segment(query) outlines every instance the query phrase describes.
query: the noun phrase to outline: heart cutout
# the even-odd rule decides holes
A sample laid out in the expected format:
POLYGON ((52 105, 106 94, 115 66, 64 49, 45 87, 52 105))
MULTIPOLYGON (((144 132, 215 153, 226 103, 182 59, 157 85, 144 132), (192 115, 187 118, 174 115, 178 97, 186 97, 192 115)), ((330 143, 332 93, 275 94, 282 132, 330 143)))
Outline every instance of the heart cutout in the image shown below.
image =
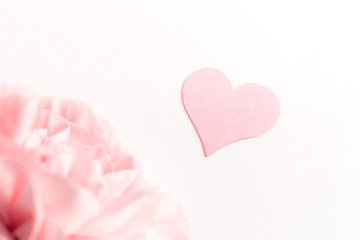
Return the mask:
POLYGON ((186 79, 183 85, 182 92, 183 105, 197 132, 201 140, 204 151, 206 157, 218 150, 234 142, 245 139, 256 137, 261 135, 273 127, 277 120, 280 112, 280 103, 276 95, 270 90, 263 86, 256 84, 247 84, 239 87, 233 90, 231 84, 226 76, 221 72, 215 69, 206 68, 197 71, 189 75, 186 79))

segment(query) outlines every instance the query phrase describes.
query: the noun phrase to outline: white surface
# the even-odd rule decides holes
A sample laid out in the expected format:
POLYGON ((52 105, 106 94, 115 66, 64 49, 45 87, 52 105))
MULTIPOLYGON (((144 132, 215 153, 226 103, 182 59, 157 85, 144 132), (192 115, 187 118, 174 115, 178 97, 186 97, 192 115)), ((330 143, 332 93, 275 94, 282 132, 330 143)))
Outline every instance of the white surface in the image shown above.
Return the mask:
POLYGON ((85 101, 116 126, 119 136, 129 150, 142 162, 147 180, 167 191, 172 192, 184 207, 191 224, 191 240, 245 239, 250 240, 317 240, 360 239, 360 118, 359 69, 360 63, 359 2, 315 0, 295 1, 189 1, 48 1, 12 1, 0 0, 0 81, 25 85, 42 94, 76 98, 85 101), (261 83, 276 92, 281 101, 282 109, 279 121, 271 131, 261 137, 235 143, 205 159, 197 135, 182 106, 180 94, 183 80, 189 73, 203 67, 214 67, 228 75, 234 87, 250 82, 261 83))

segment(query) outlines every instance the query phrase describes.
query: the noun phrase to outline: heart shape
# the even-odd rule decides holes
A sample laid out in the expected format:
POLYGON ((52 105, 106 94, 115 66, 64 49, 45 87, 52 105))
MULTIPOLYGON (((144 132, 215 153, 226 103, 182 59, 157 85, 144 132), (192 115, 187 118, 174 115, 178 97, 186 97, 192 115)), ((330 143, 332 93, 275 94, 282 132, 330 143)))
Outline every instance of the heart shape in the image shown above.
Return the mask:
POLYGON ((199 136, 203 146, 204 152, 206 157, 225 146, 239 140, 256 137, 264 133, 273 127, 277 120, 280 112, 280 102, 274 93, 265 87, 257 84, 247 84, 239 87, 233 90, 228 78, 221 72, 215 69, 206 68, 197 71, 188 76, 183 84, 182 93, 183 105, 199 136))

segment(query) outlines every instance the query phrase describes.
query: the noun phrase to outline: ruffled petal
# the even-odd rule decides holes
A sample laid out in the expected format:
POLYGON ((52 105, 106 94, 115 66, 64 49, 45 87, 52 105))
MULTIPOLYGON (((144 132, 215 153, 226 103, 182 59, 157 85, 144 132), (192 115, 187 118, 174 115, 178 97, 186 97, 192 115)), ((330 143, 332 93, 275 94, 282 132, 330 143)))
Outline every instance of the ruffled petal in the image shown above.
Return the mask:
POLYGON ((45 211, 49 220, 54 223, 66 234, 73 233, 90 219, 97 215, 99 207, 99 204, 95 196, 90 192, 80 186, 73 183, 62 177, 49 174, 45 172, 41 172, 32 178, 32 184, 38 194, 43 200, 45 211))
POLYGON ((37 109, 38 100, 35 95, 28 91, 23 89, 12 87, 5 85, 0 84, 0 135, 8 138, 14 142, 19 145, 25 140, 31 130, 37 109))
POLYGON ((116 236, 120 238, 121 235, 125 236, 128 234, 132 236, 142 235, 142 238, 123 238, 126 239, 159 239, 161 235, 163 239, 180 240, 187 239, 187 231, 188 227, 185 218, 181 209, 171 196, 167 194, 159 193, 154 188, 134 192, 105 203, 102 207, 100 212, 96 218, 84 226, 77 232, 79 236, 116 236), (151 238, 144 233, 152 234, 155 238, 151 238))

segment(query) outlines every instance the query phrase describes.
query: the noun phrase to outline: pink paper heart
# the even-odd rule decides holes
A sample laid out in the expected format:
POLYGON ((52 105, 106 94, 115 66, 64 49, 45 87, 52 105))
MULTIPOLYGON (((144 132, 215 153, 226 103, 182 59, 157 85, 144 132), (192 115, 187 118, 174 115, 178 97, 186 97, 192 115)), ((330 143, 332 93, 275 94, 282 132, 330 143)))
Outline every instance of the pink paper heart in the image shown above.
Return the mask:
POLYGON ((256 137, 264 133, 273 127, 278 118, 280 111, 280 104, 278 99, 272 91, 263 86, 256 84, 247 84, 239 87, 233 90, 228 78, 220 71, 213 69, 201 69, 188 76, 183 85, 182 92, 183 103, 187 113, 193 124, 201 140, 206 157, 225 146, 239 140, 256 137))

